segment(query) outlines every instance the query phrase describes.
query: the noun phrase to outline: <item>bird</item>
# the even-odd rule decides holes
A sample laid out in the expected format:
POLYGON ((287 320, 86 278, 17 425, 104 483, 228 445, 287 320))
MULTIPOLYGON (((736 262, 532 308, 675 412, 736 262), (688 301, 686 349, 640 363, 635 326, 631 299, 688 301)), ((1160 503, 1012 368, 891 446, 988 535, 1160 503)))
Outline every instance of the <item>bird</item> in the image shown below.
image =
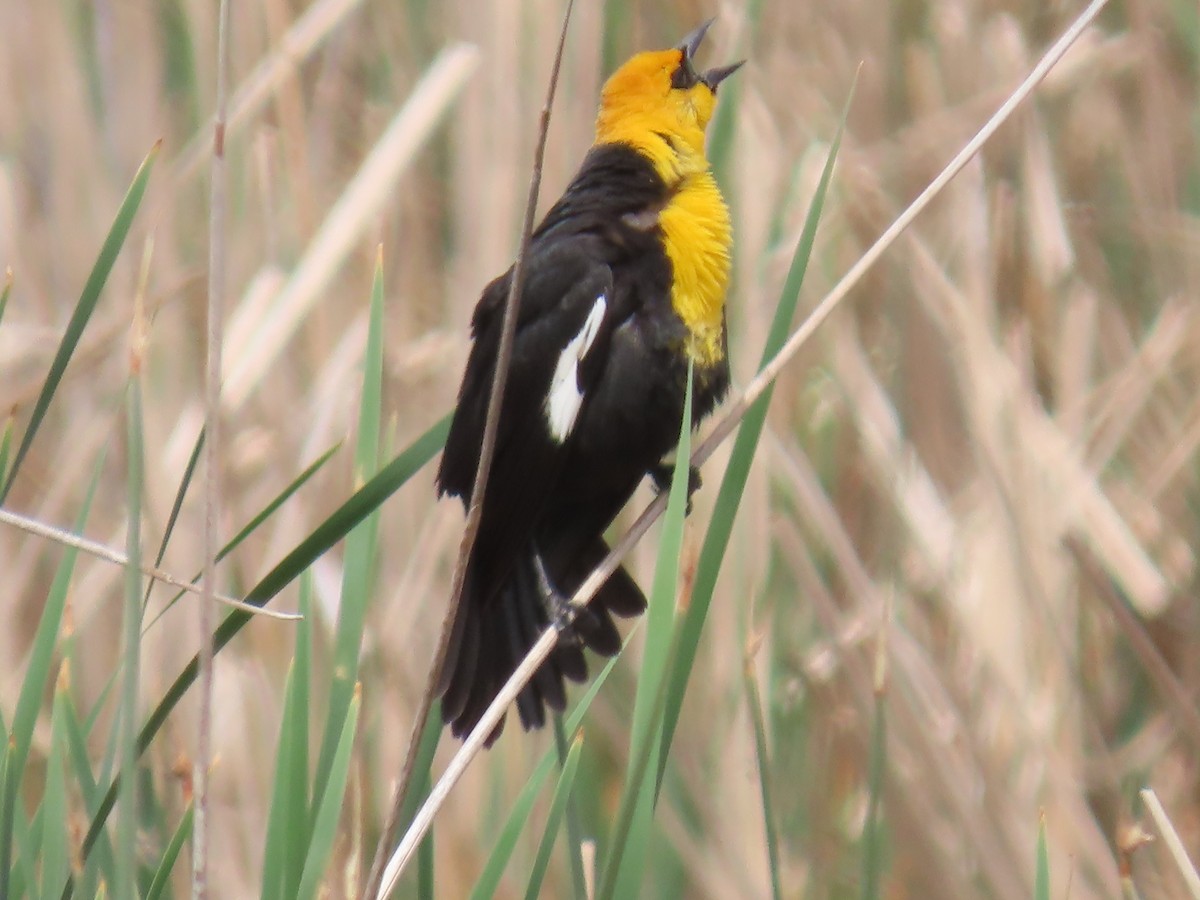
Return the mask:
MULTIPOLYGON (((531 235, 495 446, 475 542, 469 555, 438 680, 442 717, 455 737, 466 738, 544 629, 559 627, 559 643, 516 699, 519 718, 526 731, 545 725, 547 708, 561 712, 566 706, 565 681, 587 681, 585 648, 609 658, 619 652, 622 640, 612 617, 635 617, 648 606, 644 593, 625 568, 617 568, 582 611, 569 615, 571 595, 610 551, 603 533, 647 476, 661 492, 670 483, 671 467, 663 461, 678 443, 689 367, 693 370, 693 429, 722 401, 730 386, 725 304, 731 269, 731 217, 704 150, 719 85, 745 62, 699 71, 694 58, 713 20, 707 21, 671 49, 641 52, 619 67, 602 86, 593 144, 571 182, 531 235)), ((472 316, 469 354, 437 476, 437 495, 459 497, 466 508, 474 486, 505 307, 514 271, 510 269, 486 286, 472 316)), ((490 747, 503 729, 503 718, 485 740, 490 747)), ((692 469, 689 490, 699 485, 699 474, 692 469)))

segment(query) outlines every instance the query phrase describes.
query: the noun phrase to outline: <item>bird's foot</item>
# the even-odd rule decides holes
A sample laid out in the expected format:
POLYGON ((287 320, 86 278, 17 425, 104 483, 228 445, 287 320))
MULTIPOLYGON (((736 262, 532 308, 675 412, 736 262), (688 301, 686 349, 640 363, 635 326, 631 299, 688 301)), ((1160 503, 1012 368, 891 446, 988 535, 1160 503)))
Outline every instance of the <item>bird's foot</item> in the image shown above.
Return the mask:
MULTIPOLYGON (((652 467, 649 471, 656 493, 669 493, 671 486, 674 470, 674 464, 660 463, 652 467)), ((698 468, 694 466, 689 466, 688 479, 686 514, 690 515, 693 509, 692 496, 702 486, 702 479, 698 468)))
POLYGON ((550 580, 540 553, 535 549, 533 556, 539 592, 550 623, 560 634, 560 642, 580 642, 578 635, 571 627, 580 611, 570 603, 570 598, 560 593, 550 580))

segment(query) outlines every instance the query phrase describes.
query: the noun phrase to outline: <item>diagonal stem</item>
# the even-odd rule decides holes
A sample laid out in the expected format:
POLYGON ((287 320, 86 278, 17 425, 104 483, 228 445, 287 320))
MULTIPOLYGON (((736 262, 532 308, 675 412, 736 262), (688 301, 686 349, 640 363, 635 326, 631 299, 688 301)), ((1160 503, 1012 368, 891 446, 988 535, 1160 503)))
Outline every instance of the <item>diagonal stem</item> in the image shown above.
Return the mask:
MULTIPOLYGON (((1092 0, 988 121, 824 297, 776 355, 754 377, 707 438, 692 452, 691 465, 699 466, 729 437, 756 400, 768 389, 783 369, 869 270, 929 204, 968 163, 1055 66, 1106 5, 1109 0, 1092 0)), ((398 878, 450 792, 510 704, 556 646, 559 632, 554 627, 545 631, 492 702, 447 767, 410 826, 387 868, 398 878)), ((647 506, 606 557, 581 585, 570 601, 578 610, 587 604, 667 506, 667 495, 661 494, 647 506)))

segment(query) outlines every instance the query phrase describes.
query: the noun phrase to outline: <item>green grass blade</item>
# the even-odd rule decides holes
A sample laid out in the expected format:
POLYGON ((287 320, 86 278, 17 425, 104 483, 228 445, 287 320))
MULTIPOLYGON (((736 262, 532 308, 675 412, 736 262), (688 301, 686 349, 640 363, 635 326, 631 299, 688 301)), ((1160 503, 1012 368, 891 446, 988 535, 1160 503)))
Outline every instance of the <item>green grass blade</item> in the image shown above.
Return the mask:
POLYGON ((312 838, 308 848, 296 900, 308 900, 317 896, 323 873, 337 836, 343 798, 352 760, 352 752, 361 701, 360 691, 356 689, 350 705, 330 768, 329 781, 325 794, 317 810, 313 825, 312 838))
MULTIPOLYGON (((106 886, 116 883, 116 856, 111 835, 106 829, 99 836, 99 843, 105 852, 95 855, 95 863, 93 867, 93 856, 88 856, 85 860, 85 872, 90 870, 101 886, 106 886)), ((113 803, 116 797, 115 776, 118 763, 120 729, 116 727, 111 727, 106 738, 104 755, 97 776, 98 784, 112 783, 115 787, 101 799, 101 803, 113 803)), ((89 718, 87 733, 94 731, 99 710, 99 703, 89 718)), ((72 888, 70 880, 64 892, 64 897, 68 896, 72 888)), ((106 686, 105 693, 115 692, 115 686, 111 689, 106 686)))
POLYGON ((255 531, 302 487, 334 456, 341 446, 340 441, 323 453, 254 516, 221 550, 218 561, 226 556, 255 531))
MULTIPOLYGON (((68 591, 78 551, 66 546, 43 607, 41 619, 35 632, 28 665, 25 671, 11 728, 7 737, 8 750, 4 778, 0 782, 0 897, 8 896, 13 834, 19 791, 39 710, 49 682, 51 667, 67 601, 68 591)), ((103 459, 97 462, 75 526, 76 533, 83 532, 99 480, 103 459)))
POLYGON ((6 268, 3 287, 0 291, 0 324, 2 324, 3 319, 10 297, 14 279, 11 267, 6 268))
POLYGON ((290 854, 287 844, 289 824, 297 822, 304 823, 308 820, 307 791, 297 797, 292 791, 297 767, 295 757, 297 745, 296 723, 300 690, 294 664, 289 670, 286 682, 284 707, 281 722, 274 775, 274 786, 265 837, 260 897, 264 900, 281 900, 284 896, 284 875, 290 854))
MULTIPOLYGON (((430 710, 421 738, 414 766, 414 790, 408 792, 398 820, 398 829, 401 833, 406 830, 430 791, 432 783, 431 773, 433 760, 442 732, 440 701, 435 701, 430 710)), ((430 828, 429 836, 420 844, 418 862, 418 898, 432 897, 432 832, 430 828)))
MULTIPOLYGON (((583 858, 583 836, 584 832, 575 799, 568 800, 566 811, 567 846, 566 850, 574 900, 587 900, 588 891, 585 875, 585 862, 583 858)), ((567 755, 570 748, 561 713, 555 713, 553 717, 555 749, 560 771, 565 767, 567 755)))
MULTIPOLYGON (((722 84, 719 101, 712 121, 708 129, 707 155, 718 180, 728 194, 732 187, 726 169, 731 156, 742 91, 742 84, 745 77, 744 73, 722 84)), ((744 57, 745 48, 752 45, 754 33, 760 20, 764 4, 763 0, 750 0, 746 8, 744 20, 746 24, 737 47, 730 57, 730 61, 744 57)))
POLYGON ((14 428, 14 418, 11 412, 5 418, 2 434, 0 432, 0 483, 2 483, 7 476, 11 452, 13 428, 14 428))
MULTIPOLYGON (((613 842, 602 875, 601 885, 596 895, 601 900, 640 895, 640 880, 650 840, 654 801, 647 774, 653 772, 653 758, 660 747, 661 731, 656 731, 649 740, 641 744, 631 756, 620 804, 610 837, 613 842)), ((660 723, 668 695, 666 681, 661 681, 650 710, 660 723)), ((677 618, 665 659, 669 664, 679 650, 682 620, 677 618)))
POLYGON ((573 787, 582 747, 582 732, 579 732, 572 743, 557 784, 525 894, 526 900, 537 900, 541 893, 541 888, 555 841, 559 832, 573 787))
MULTIPOLYGON (((358 678, 359 662, 367 605, 372 592, 371 575, 377 552, 378 510, 367 516, 347 537, 343 567, 343 575, 334 650, 332 679, 329 688, 328 711, 314 779, 313 808, 319 808, 329 777, 329 771, 358 678)), ((356 485, 365 482, 375 474, 379 466, 380 426, 382 406, 383 326, 383 294, 382 257, 377 259, 372 288, 368 335, 363 371, 364 375, 360 404, 354 476, 356 485)))
POLYGON ((295 894, 309 840, 308 776, 309 706, 311 699, 311 577, 306 573, 301 577, 300 610, 303 617, 297 624, 295 656, 287 677, 284 706, 277 751, 273 791, 265 840, 261 895, 262 900, 282 900, 295 894))
POLYGON ((531 775, 510 807, 510 811, 490 854, 470 894, 471 900, 487 900, 496 894, 505 868, 510 859, 519 837, 527 822, 540 789, 553 768, 554 758, 547 753, 531 775))
MULTIPOLYGON (((101 799, 97 781, 92 772, 86 736, 73 702, 68 702, 65 709, 64 721, 67 738, 72 777, 80 793, 84 808, 89 815, 95 811, 101 799)), ((112 847, 105 832, 101 838, 84 871, 80 886, 81 896, 95 896, 100 871, 112 873, 113 867, 112 847)), ((97 707, 103 706, 105 693, 97 701, 97 707)))
MULTIPOLYGON (((184 471, 165 525, 163 533, 155 559, 155 566, 159 567, 164 559, 170 538, 173 532, 200 458, 205 439, 205 430, 201 428, 184 471)), ((146 586, 143 605, 148 604, 154 581, 149 581, 146 586)))
POLYGON ((669 665, 675 633, 675 601, 683 539, 690 472, 693 372, 690 363, 676 460, 646 617, 647 631, 643 661, 638 680, 630 741, 630 756, 616 823, 612 831, 597 898, 638 896, 652 821, 654 794, 644 783, 645 772, 658 772, 658 755, 663 749, 658 737, 661 733, 669 665))
POLYGON ((299 606, 303 618, 297 628, 293 670, 297 695, 295 714, 293 718, 290 778, 291 808, 298 813, 291 819, 285 819, 285 831, 284 844, 286 849, 282 897, 287 898, 296 894, 311 833, 308 784, 309 770, 310 712, 313 686, 312 667, 315 628, 311 620, 313 588, 310 571, 301 576, 299 606))
POLYGON ((184 845, 191 837, 194 811, 192 805, 189 804, 163 853, 145 896, 145 900, 157 900, 169 894, 170 877, 184 845))
POLYGON ((759 778, 760 798, 764 820, 768 866, 773 900, 781 900, 782 895, 779 863, 778 836, 770 790, 770 762, 767 737, 758 680, 754 670, 752 658, 747 657, 744 672, 747 706, 752 721, 759 778))
POLYGON ((120 785, 118 800, 120 814, 117 825, 116 870, 114 893, 116 897, 134 897, 136 888, 138 804, 137 763, 139 754, 137 745, 138 695, 140 672, 140 645, 142 614, 141 538, 140 533, 144 464, 143 455, 144 437, 140 380, 135 376, 129 382, 127 396, 128 434, 126 577, 125 606, 123 618, 122 683, 119 706, 120 749, 119 753, 120 785))
POLYGON ((37 882, 36 876, 41 845, 40 817, 31 824, 27 819, 23 810, 18 810, 14 822, 15 839, 17 850, 17 863, 12 874, 12 897, 22 897, 26 895, 35 896, 37 882))
POLYGON ((33 410, 31 417, 0 493, 0 505, 4 502, 53 398, 69 362, 97 305, 103 287, 128 234, 140 203, 161 144, 156 143, 139 168, 116 216, 69 321, 33 410))
POLYGON ((69 859, 67 837, 66 767, 68 738, 66 734, 65 709, 70 704, 64 682, 61 678, 55 695, 52 713, 50 751, 47 762, 46 783, 41 806, 42 847, 41 852, 41 897, 49 899, 58 897, 69 874, 69 859))
MULTIPOLYGON (((678 718, 721 566, 728 547, 733 526, 764 424, 773 389, 769 388, 746 413, 736 436, 729 463, 721 482, 712 518, 699 555, 690 602, 685 611, 681 649, 670 677, 670 693, 667 700, 661 753, 655 795, 661 790, 665 763, 678 722, 678 718)), ((760 367, 773 358, 787 340, 815 238, 818 223, 847 120, 854 91, 852 87, 795 250, 761 358, 760 367)))
MULTIPOLYGON (((525 784, 509 808, 509 813, 501 829, 495 844, 471 893, 471 898, 489 898, 494 894, 517 841, 527 822, 537 796, 555 765, 555 756, 551 751, 547 751, 530 774, 525 784)), ((623 650, 608 661, 567 717, 566 732, 572 734, 579 728, 590 706, 623 654, 623 650)), ((410 822, 416 806, 406 820, 410 822)), ((640 627, 640 621, 634 630, 640 627)))
POLYGON ((1045 827, 1045 818, 1044 813, 1040 815, 1036 849, 1036 864, 1034 894, 1034 900, 1050 900, 1050 881, 1048 851, 1045 827))
MULTIPOLYGON (((216 557, 218 562, 223 559, 248 537, 291 497, 329 461, 341 446, 340 442, 333 446, 319 457, 257 513, 234 537, 223 546, 216 557)), ((186 592, 180 589, 145 628, 150 629, 186 592)), ((197 572, 192 579, 193 583, 200 581, 201 573, 197 572)))
MULTIPOLYGON (((448 415, 431 427, 352 496, 298 545, 247 594, 246 601, 257 606, 265 605, 305 569, 401 487, 421 468, 432 459, 444 444, 450 421, 448 415)), ((138 744, 139 753, 144 752, 179 701, 194 682, 198 671, 198 661, 194 656, 154 708, 140 732, 138 744)), ((115 781, 109 788, 90 825, 81 850, 86 858, 116 801, 117 785, 115 781)), ((234 638, 251 618, 250 613, 235 609, 223 621, 214 634, 214 653, 218 652, 234 638)))

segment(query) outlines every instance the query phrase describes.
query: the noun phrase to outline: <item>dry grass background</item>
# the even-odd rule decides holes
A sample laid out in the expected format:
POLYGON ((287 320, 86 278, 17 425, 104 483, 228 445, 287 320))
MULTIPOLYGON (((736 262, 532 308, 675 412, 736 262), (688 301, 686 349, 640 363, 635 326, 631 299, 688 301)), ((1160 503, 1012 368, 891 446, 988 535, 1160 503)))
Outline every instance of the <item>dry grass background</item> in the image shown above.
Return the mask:
MULTIPOLYGON (((887 609, 886 897, 1029 897, 1039 812, 1044 812, 1055 896, 1118 897, 1120 845, 1143 815, 1135 791, 1154 786, 1195 858, 1200 851, 1200 733, 1191 727, 1200 680, 1196 558, 1200 429, 1200 166, 1197 161, 1200 18, 1193 0, 1116 0, 1035 97, 924 215, 782 378, 721 580, 673 755, 645 896, 731 898, 769 894, 754 746, 741 678, 748 654, 764 688, 786 897, 843 897, 858 894, 876 642, 887 609), (1183 688, 1173 701, 1143 646, 1183 688)), ((388 295, 385 403, 396 449, 450 409, 466 351, 466 322, 482 285, 511 261, 561 4, 547 0, 264 2, 233 9, 233 85, 275 61, 230 134, 232 194, 224 534, 231 534, 324 449, 353 435, 371 264, 382 242, 388 295), (411 146, 385 150, 400 175, 368 182, 333 229, 321 229, 390 121, 420 83, 427 104, 403 125, 411 146), (346 239, 346 256, 323 283, 317 258, 329 237, 346 239), (429 72, 440 49, 460 41, 450 66, 429 72), (280 308, 271 293, 291 277, 280 308)), ((152 319, 146 367, 147 543, 159 539, 202 416, 207 120, 214 90, 215 4, 186 1, 0 2, 0 257, 16 277, 0 336, 0 407, 23 423, 123 189, 156 138, 166 142, 145 207, 44 429, 6 505, 49 523, 71 523, 95 461, 107 448, 104 478, 88 536, 121 547, 125 529, 121 408, 137 274, 147 252, 152 319)), ((752 24, 742 2, 579 3, 550 136, 542 207, 560 192, 588 145, 597 92, 609 65, 637 49, 665 45, 717 11, 706 59, 748 55, 727 184, 737 227, 737 278, 730 300, 731 348, 738 383, 752 374, 800 225, 859 61, 865 62, 804 294, 814 303, 987 116, 1081 4, 1008 0, 800 3, 768 0, 752 24)), ((462 518, 456 503, 435 504, 429 469, 387 503, 363 669, 365 707, 336 873, 365 866, 396 774, 445 601, 462 518)), ((218 657, 213 811, 216 896, 255 895, 291 625, 261 620, 218 657)), ((511 731, 471 772, 437 823, 438 896, 460 897, 472 883, 506 807, 549 738, 511 731)), ((58 551, 51 543, 0 528, 0 708, 10 711, 58 551)), ((122 569, 83 559, 71 594, 77 703, 89 709, 116 664, 122 569)), ((353 490, 347 449, 224 565, 231 593, 250 585, 353 490)), ((637 641, 589 716, 581 808, 589 833, 602 832, 617 799, 637 641)), ((143 648, 143 696, 157 699, 193 648, 195 617, 189 599, 149 630, 143 648)), ((195 707, 185 701, 148 757, 159 798, 178 810, 181 793, 170 768, 193 747, 195 707)), ((1142 897, 1181 897, 1184 887, 1158 843, 1132 856, 1142 897)), ((202 520, 198 499, 187 504, 163 567, 183 575, 200 567, 202 520)), ((333 551, 314 568, 323 629, 336 611, 340 557, 333 551)), ((694 555, 724 460, 718 453, 692 519, 694 555)), ((647 579, 653 563, 653 538, 636 551, 632 566, 647 579)), ((566 890, 558 858, 547 895, 566 890)))

